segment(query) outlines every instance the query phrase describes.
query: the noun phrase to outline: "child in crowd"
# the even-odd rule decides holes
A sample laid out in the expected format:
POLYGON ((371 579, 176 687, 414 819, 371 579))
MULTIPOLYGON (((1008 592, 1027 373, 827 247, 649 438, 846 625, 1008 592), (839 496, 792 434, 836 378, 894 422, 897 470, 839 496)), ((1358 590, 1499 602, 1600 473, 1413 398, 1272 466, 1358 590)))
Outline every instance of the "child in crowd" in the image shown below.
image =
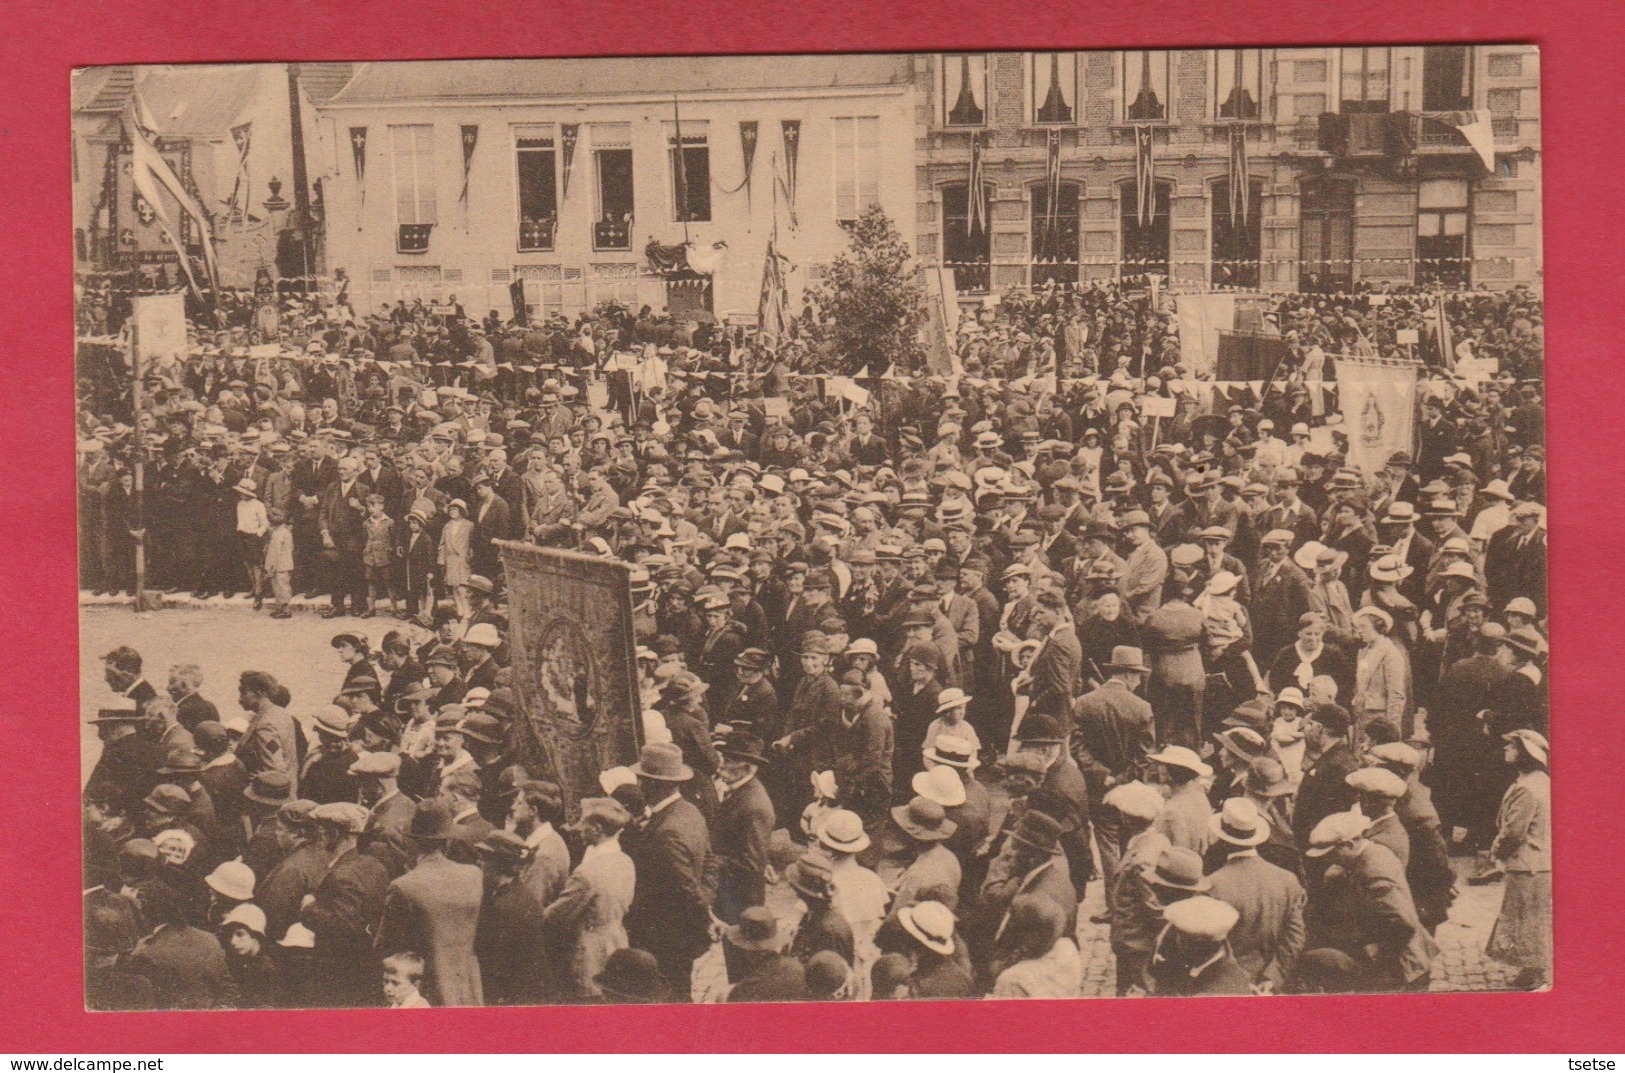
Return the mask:
POLYGON ((390 614, 397 613, 392 572, 394 545, 394 521, 388 516, 384 496, 377 494, 367 496, 367 516, 364 522, 365 540, 363 559, 368 587, 368 605, 361 617, 371 617, 375 614, 380 596, 388 595, 390 614))
POLYGON ((280 619, 291 618, 292 578, 294 567, 294 537, 284 509, 270 506, 267 513, 271 528, 265 549, 264 570, 269 579, 273 597, 273 608, 270 617, 280 619))
POLYGON ((404 952, 384 957, 381 963, 383 974, 382 987, 389 1008, 427 1008, 431 1005, 419 990, 425 971, 425 964, 421 956, 411 952, 404 952))

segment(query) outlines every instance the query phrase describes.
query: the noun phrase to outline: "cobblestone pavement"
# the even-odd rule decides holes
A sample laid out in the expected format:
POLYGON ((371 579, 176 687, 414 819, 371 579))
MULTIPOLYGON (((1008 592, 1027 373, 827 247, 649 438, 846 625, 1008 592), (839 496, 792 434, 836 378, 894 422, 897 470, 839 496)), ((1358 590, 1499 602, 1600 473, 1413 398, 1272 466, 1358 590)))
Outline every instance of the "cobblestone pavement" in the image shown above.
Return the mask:
MULTIPOLYGON (((252 611, 246 597, 137 615, 129 606, 109 604, 82 607, 80 620, 82 779, 87 777, 101 751, 93 729, 82 721, 113 700, 101 676, 101 655, 119 644, 130 644, 143 654, 148 678, 162 692, 167 669, 173 662, 198 662, 205 675, 203 694, 227 714, 235 710, 237 674, 246 669, 266 670, 287 685, 294 697, 292 711, 303 719, 334 694, 343 678, 343 669, 328 642, 339 631, 361 631, 376 644, 387 630, 405 626, 393 618, 324 620, 312 612, 297 613, 291 620, 273 620, 252 611)), ((1436 937, 1442 949, 1432 980, 1433 991, 1478 991, 1507 988, 1516 970, 1485 957, 1483 951, 1501 901, 1501 884, 1473 887, 1464 883, 1472 859, 1458 857, 1454 863, 1463 879, 1449 920, 1440 927, 1436 937)), ((1088 922, 1103 909, 1101 883, 1091 883, 1079 911, 1078 941, 1085 963, 1084 997, 1115 995, 1114 963, 1105 926, 1088 922)), ((721 958, 703 959, 696 972, 696 993, 710 997, 716 993, 721 958)), ((792 909, 795 899, 782 887, 774 893, 774 908, 792 909)))

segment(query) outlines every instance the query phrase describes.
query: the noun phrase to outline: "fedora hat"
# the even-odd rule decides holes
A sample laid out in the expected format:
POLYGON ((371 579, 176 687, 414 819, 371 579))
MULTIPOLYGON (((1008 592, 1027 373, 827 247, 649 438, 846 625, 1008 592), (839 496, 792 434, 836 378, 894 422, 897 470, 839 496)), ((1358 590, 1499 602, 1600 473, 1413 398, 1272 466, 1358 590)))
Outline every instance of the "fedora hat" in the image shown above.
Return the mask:
POLYGON ((757 951, 776 952, 782 944, 777 918, 764 906, 752 906, 744 909, 738 922, 728 927, 725 933, 728 942, 739 949, 757 951))
POLYGON ((1034 714, 1029 714, 1022 722, 1019 728, 1018 740, 1024 744, 1061 744, 1067 739, 1057 720, 1047 713, 1041 712, 1034 714))
POLYGON ((291 799, 291 779, 287 773, 280 770, 272 769, 255 774, 250 783, 243 791, 243 795, 246 799, 260 804, 279 807, 291 799))
POLYGON ((1210 883, 1204 875, 1202 858, 1195 851, 1182 847, 1169 847, 1162 850, 1149 881, 1152 885, 1189 892, 1202 892, 1210 889, 1210 883))
POLYGON ((714 746, 717 752, 727 758, 749 762, 760 767, 768 766, 769 761, 764 755, 766 751, 762 740, 755 734, 747 730, 737 730, 730 733, 714 746))
POLYGON ((681 749, 673 743, 649 743, 642 748, 638 763, 631 769, 638 777, 665 782, 685 782, 693 778, 694 772, 683 760, 681 749))
POLYGON ((418 806, 411 820, 408 833, 412 838, 422 841, 443 841, 451 837, 453 826, 453 816, 449 807, 437 801, 425 801, 418 806))
POLYGON ((1382 556, 1372 563, 1369 569, 1370 577, 1375 581, 1394 583, 1402 582, 1413 573, 1414 569, 1397 556, 1391 554, 1382 556))
POLYGON ((859 853, 871 845, 870 837, 865 831, 860 817, 855 813, 845 809, 834 809, 824 814, 816 827, 816 837, 821 844, 838 852, 859 853))
POLYGON ((1260 845, 1270 838, 1270 828, 1253 801, 1246 798, 1231 798, 1225 801, 1220 811, 1209 817, 1208 830, 1211 837, 1234 846, 1245 848, 1260 845))
POLYGON ((786 871, 786 879, 790 886, 798 892, 816 898, 828 898, 832 893, 832 874, 829 862, 820 853, 807 853, 792 863, 786 871))
POLYGON ((1243 777, 1243 789, 1248 793, 1256 796, 1270 798, 1290 795, 1294 789, 1283 765, 1275 757, 1263 756, 1253 759, 1243 777))
POLYGON ((892 818, 901 829, 913 839, 931 842, 942 841, 952 836, 959 826, 952 820, 948 819, 943 806, 937 802, 921 796, 915 796, 908 804, 896 806, 891 809, 892 818))
POLYGON ((646 1004, 666 1001, 670 997, 671 987, 663 977, 654 955, 644 950, 627 947, 616 951, 606 960, 603 970, 594 976, 593 981, 604 994, 619 1001, 646 1004))
POLYGON ((1110 660, 1105 667, 1109 671, 1130 671, 1140 673, 1149 674, 1150 670, 1145 664, 1143 653, 1141 649, 1133 646, 1120 645, 1113 648, 1110 660))

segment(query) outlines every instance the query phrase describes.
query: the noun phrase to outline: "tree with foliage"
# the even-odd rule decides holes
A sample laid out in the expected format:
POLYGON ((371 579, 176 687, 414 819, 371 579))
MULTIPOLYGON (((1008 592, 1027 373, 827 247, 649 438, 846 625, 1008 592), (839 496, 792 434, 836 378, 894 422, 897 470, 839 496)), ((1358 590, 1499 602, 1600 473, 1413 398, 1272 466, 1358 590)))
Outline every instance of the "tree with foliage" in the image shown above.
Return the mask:
POLYGON ((846 226, 850 244, 829 266, 822 280, 809 289, 808 298, 815 313, 804 327, 811 342, 830 359, 832 370, 851 375, 867 366, 872 374, 879 375, 890 365, 900 373, 917 371, 925 359, 920 337, 925 317, 925 296, 914 275, 911 252, 898 230, 878 205, 873 205, 858 219, 846 226))

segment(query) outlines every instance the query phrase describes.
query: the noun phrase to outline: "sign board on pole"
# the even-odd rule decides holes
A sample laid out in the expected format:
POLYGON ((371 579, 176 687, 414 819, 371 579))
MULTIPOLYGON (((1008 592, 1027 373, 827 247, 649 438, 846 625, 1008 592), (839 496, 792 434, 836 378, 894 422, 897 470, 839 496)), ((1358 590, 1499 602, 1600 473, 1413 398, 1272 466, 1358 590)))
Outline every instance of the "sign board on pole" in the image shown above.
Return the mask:
POLYGON ((764 416, 788 421, 792 415, 788 399, 781 397, 767 397, 763 399, 764 416))
POLYGON ((602 796, 597 775, 607 768, 635 763, 641 742, 641 708, 636 680, 629 563, 516 542, 498 541, 508 583, 514 688, 517 695, 518 759, 533 775, 555 781, 563 790, 568 818, 577 819, 581 798, 602 796))
POLYGON ((1176 401, 1173 397, 1155 396, 1145 396, 1140 399, 1140 407, 1142 414, 1146 417, 1158 417, 1171 418, 1175 416, 1176 401))
POLYGON ((1416 345, 1420 343, 1419 329, 1410 328, 1408 329, 1399 329, 1396 334, 1396 340, 1399 345, 1416 345))
POLYGON ((134 324, 137 342, 137 360, 143 371, 167 365, 182 358, 186 352, 187 344, 184 294, 178 293, 138 296, 132 299, 134 324))

